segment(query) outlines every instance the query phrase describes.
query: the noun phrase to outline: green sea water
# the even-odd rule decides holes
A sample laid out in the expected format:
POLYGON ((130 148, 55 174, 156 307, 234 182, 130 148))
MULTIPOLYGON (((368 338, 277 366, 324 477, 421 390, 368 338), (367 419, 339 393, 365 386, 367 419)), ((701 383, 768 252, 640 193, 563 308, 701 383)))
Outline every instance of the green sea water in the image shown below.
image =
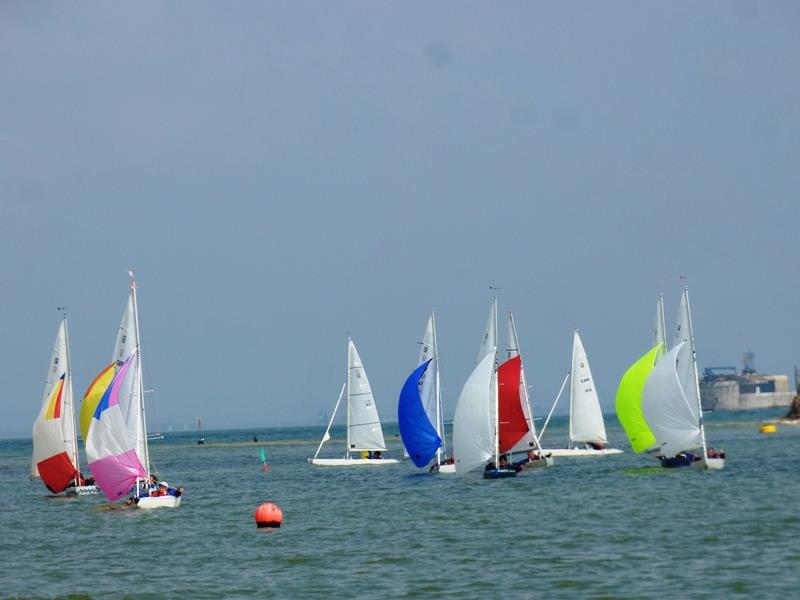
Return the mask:
MULTIPOLYGON (((661 470, 648 457, 633 455, 614 417, 606 418, 611 445, 625 449, 625 455, 583 459, 556 459, 555 466, 509 480, 485 481, 478 475, 429 475, 409 463, 371 468, 320 468, 307 464, 324 430, 320 427, 206 432, 206 444, 198 447, 195 434, 169 434, 165 440, 151 443, 151 455, 162 479, 187 488, 181 508, 146 511, 111 505, 101 498, 50 498, 41 483, 28 481, 31 440, 0 440, 0 487, 2 494, 0 553, 0 597, 31 597, 342 598, 582 598, 796 597, 800 590, 800 427, 779 426, 777 435, 758 434, 760 420, 778 415, 777 411, 709 414, 706 421, 710 444, 728 452, 725 471, 661 470), (253 511, 266 500, 282 507, 284 523, 280 529, 256 529, 253 511), (272 470, 264 473, 258 457, 263 446, 272 470)), ((321 455, 343 455, 344 430, 338 427, 321 455)), ((402 454, 396 427, 384 427, 392 457, 402 454)), ((564 418, 550 425, 549 445, 567 437, 564 418)))

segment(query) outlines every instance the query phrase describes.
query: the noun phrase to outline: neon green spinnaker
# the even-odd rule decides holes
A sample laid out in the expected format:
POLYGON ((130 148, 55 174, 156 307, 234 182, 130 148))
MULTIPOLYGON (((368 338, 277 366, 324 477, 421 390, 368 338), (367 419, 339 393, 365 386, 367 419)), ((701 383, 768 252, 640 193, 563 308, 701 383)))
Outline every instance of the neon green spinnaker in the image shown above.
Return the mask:
POLYGON ((642 411, 642 394, 645 383, 657 360, 663 353, 663 344, 659 343, 633 364, 625 373, 621 379, 618 388, 616 398, 616 410, 617 416, 625 431, 635 452, 640 453, 656 445, 656 439, 644 418, 642 411))
POLYGON ((264 448, 262 448, 261 451, 261 461, 265 463, 266 461, 266 456, 264 448))

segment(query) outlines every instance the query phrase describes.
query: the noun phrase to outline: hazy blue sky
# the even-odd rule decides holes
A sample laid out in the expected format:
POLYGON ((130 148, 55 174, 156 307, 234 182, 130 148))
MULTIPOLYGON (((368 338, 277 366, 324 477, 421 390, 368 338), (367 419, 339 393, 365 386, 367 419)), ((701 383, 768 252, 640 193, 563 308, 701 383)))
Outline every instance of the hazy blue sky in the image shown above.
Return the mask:
POLYGON ((414 366, 427 314, 437 311, 446 409, 451 415, 461 386, 473 366, 490 302, 489 283, 500 286, 500 307, 515 312, 536 413, 546 412, 569 366, 572 328, 580 328, 604 408, 611 411, 618 378, 650 342, 657 283, 664 284, 670 328, 674 322, 681 275, 689 277, 700 365, 740 365, 742 351, 754 350, 759 370, 788 373, 799 358, 797 253, 800 206, 800 4, 792 1, 626 2, 136 2, 5 2, 0 3, 0 333, 0 435, 28 435, 38 407, 61 304, 69 305, 76 396, 108 361, 127 295, 127 268, 138 270, 146 386, 154 388, 158 426, 181 428, 203 414, 207 428, 316 422, 319 410, 331 410, 345 375, 346 332, 351 331, 365 364, 383 421, 395 421, 399 388, 414 366))

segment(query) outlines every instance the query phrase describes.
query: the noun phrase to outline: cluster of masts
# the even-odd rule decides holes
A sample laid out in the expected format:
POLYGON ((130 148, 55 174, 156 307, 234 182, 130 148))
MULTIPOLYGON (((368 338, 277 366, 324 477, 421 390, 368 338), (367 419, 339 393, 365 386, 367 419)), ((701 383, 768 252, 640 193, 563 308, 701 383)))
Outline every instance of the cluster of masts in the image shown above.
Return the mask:
MULTIPOLYGON (((459 396, 453 423, 452 454, 446 453, 435 320, 433 313, 428 320, 416 368, 407 379, 399 395, 398 422, 405 454, 418 467, 440 472, 468 473, 482 468, 485 478, 511 477, 530 468, 553 465, 553 456, 602 456, 623 452, 609 447, 603 418, 585 349, 577 329, 573 336, 572 364, 541 430, 537 433, 513 314, 509 313, 505 361, 499 362, 498 346, 497 302, 494 298, 475 365, 459 396), (544 448, 541 440, 568 380, 570 380, 569 440, 566 448, 544 448), (514 454, 523 456, 515 463, 514 454)), ((690 465, 705 468, 722 468, 725 458, 707 447, 702 419, 688 291, 684 286, 671 350, 668 346, 662 293, 658 297, 653 347, 626 372, 620 382, 616 402, 618 416, 635 452, 650 452, 666 467, 690 465)), ((347 377, 317 451, 309 461, 317 466, 381 465, 396 464, 400 460, 383 456, 387 451, 374 398, 364 368, 352 339, 348 337, 347 377), (344 457, 320 459, 319 455, 328 439, 335 416, 343 397, 347 403, 347 437, 344 457)))
POLYGON ((117 335, 111 361, 91 383, 81 402, 79 423, 91 477, 85 477, 80 469, 66 313, 62 317, 53 349, 40 411, 33 426, 33 454, 31 470, 31 478, 40 478, 51 492, 81 495, 103 493, 111 501, 127 498, 141 508, 174 507, 181 505, 180 491, 156 480, 151 467, 146 426, 136 283, 131 270, 130 294, 117 335))

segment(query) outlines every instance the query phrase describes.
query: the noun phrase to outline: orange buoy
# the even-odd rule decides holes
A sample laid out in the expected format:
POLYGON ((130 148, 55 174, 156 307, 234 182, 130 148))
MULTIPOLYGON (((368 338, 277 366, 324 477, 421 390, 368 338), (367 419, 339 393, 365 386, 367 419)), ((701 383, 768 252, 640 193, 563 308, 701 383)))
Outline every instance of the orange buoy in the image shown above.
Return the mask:
POLYGON ((282 522, 282 511, 278 505, 271 503, 263 503, 255 510, 255 518, 258 528, 269 527, 280 527, 282 522))

